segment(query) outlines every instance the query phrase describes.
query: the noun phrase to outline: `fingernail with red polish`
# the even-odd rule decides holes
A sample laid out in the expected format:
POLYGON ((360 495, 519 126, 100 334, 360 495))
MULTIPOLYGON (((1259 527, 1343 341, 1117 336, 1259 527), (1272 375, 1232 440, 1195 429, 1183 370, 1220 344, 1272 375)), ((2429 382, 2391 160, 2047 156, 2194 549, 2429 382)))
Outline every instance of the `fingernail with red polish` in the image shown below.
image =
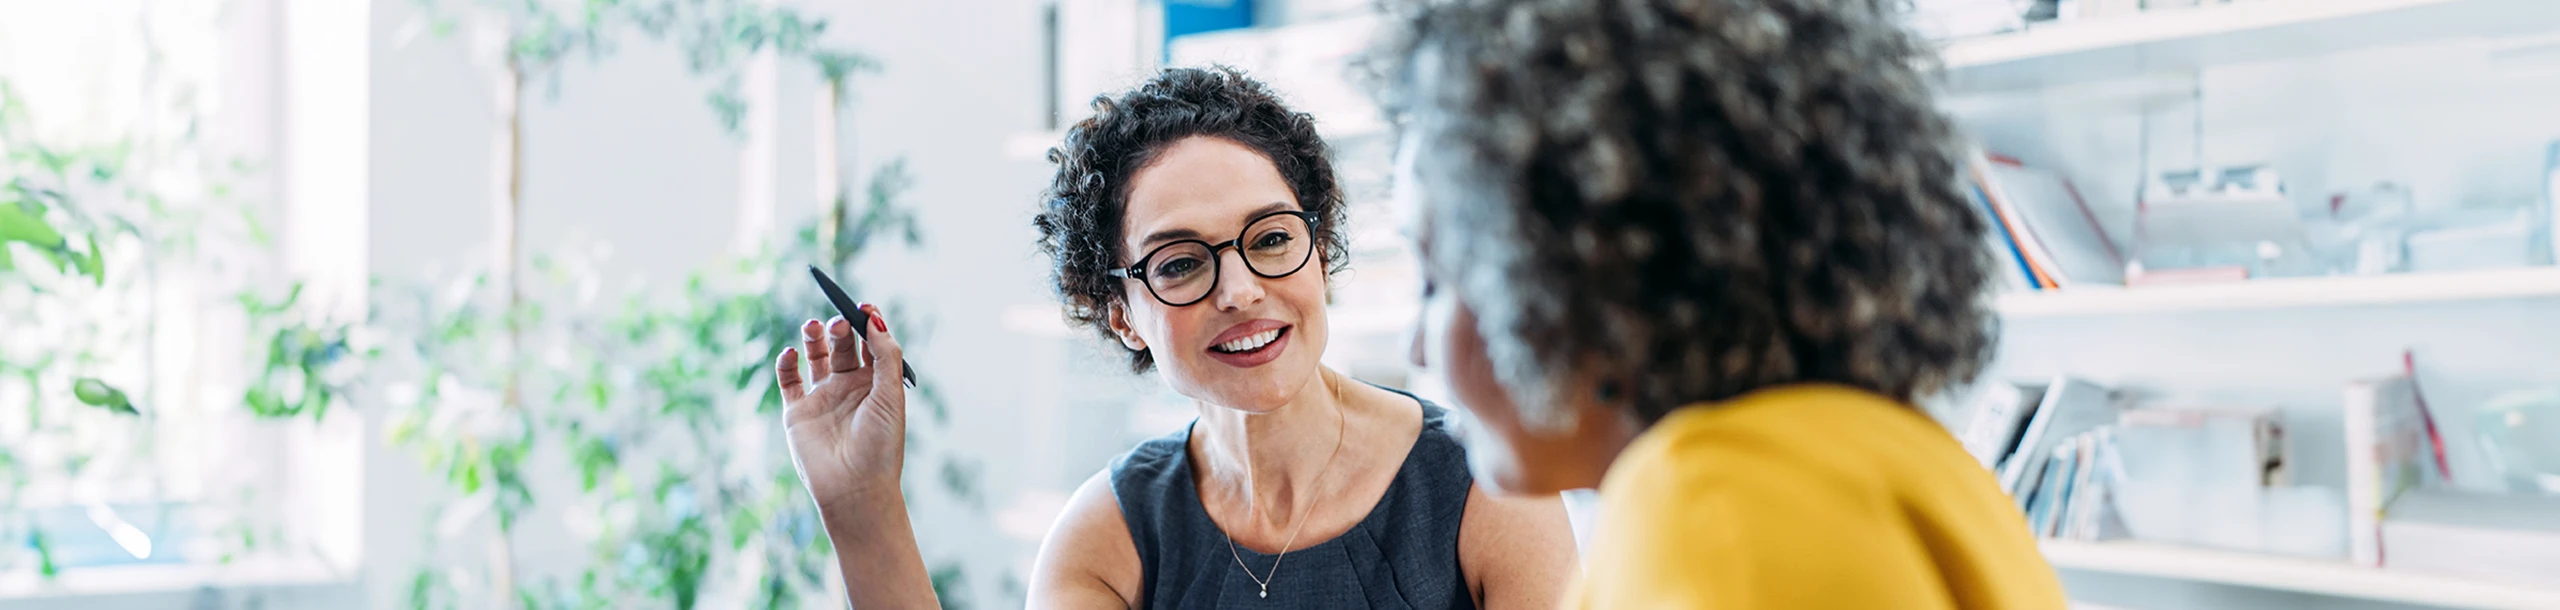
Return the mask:
POLYGON ((876 332, 887 332, 888 330, 883 320, 875 311, 871 317, 872 324, 876 332))

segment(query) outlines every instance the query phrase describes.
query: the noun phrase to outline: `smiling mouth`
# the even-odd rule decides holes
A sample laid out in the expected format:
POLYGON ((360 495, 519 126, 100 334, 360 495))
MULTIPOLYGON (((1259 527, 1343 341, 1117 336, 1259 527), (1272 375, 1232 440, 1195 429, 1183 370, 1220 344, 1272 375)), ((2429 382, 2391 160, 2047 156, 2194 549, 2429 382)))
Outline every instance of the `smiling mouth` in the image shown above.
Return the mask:
POLYGON ((1251 335, 1211 347, 1210 351, 1217 353, 1247 355, 1257 353, 1270 347, 1291 331, 1294 327, 1284 327, 1251 335))

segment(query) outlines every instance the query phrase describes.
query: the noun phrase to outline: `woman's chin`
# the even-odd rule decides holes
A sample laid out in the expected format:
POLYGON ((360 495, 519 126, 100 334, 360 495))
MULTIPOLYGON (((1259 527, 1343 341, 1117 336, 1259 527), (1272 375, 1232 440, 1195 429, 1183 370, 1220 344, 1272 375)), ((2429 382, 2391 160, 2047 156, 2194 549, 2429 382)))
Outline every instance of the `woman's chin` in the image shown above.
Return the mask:
POLYGON ((1201 362, 1189 369, 1203 374, 1193 375, 1193 382, 1185 395, 1218 407, 1255 414, 1274 412, 1300 398, 1312 383, 1320 383, 1314 363, 1284 359, 1267 365, 1244 369, 1226 367, 1215 361, 1201 362))

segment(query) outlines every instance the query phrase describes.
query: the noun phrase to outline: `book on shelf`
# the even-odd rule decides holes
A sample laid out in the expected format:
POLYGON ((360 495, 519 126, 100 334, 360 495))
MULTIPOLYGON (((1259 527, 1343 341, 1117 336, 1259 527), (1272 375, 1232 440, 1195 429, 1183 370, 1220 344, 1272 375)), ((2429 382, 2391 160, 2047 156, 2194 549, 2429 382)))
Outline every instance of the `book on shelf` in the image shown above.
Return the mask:
POLYGON ((2546 157, 2542 213, 2546 222, 2544 238, 2551 264, 2560 265, 2560 141, 2554 141, 2549 146, 2546 157))
POLYGON ((2126 259, 2076 188, 2059 173, 2028 167, 2018 160, 1981 151, 1970 160, 1968 171, 1973 186, 1985 202, 2005 243, 1994 244, 1994 254, 2012 254, 2036 288, 2050 290, 2082 285, 2124 285, 2126 259))
POLYGON ((2074 482, 2065 501, 2064 516, 2053 535, 2058 538, 2077 540, 2095 540, 2107 532, 2101 531, 2102 518, 2112 512, 2112 493, 2115 478, 2106 463, 2116 455, 2114 447, 2114 431, 2112 427, 2102 427, 2083 434, 2074 482))
POLYGON ((1987 385, 1975 399, 1972 413, 1960 435, 1960 442, 1987 468, 1997 469, 2003 459, 2014 451, 2044 392, 2044 386, 1994 382, 1987 385))
POLYGON ((2404 374, 2353 381, 2347 386, 2343 400, 2343 417, 2350 560, 2358 565, 2371 567, 2385 565, 2387 548, 2383 545, 2382 525, 2395 499, 2412 490, 2438 486, 2442 480, 2437 441, 2412 379, 2404 374))
POLYGON ((2036 470, 2044 467, 2055 446, 2065 438, 2115 421, 2116 415, 2110 390, 2087 380, 2065 375, 2057 377, 2047 386, 2015 448, 2002 464, 1999 472, 2002 488, 2014 497, 2024 497, 2026 479, 2036 470))
POLYGON ((2033 534, 2042 538, 2078 540, 2098 540, 2124 537, 2127 533, 2114 503, 2116 486, 2121 471, 2111 463, 2116 459, 2112 426, 2103 426, 2062 439, 2026 484, 2025 493, 2019 499, 2033 534))
POLYGON ((2397 571, 2421 572, 2527 585, 2551 585, 2560 582, 2560 496, 2500 495, 2430 490, 2407 493, 2392 504, 2387 518, 2380 523, 2380 540, 2387 553, 2384 567, 2397 571))
POLYGON ((2016 498, 2027 517, 2031 532, 2038 537, 2045 537, 2052 521, 2051 517, 2063 489, 2063 481, 2071 467, 2065 456, 2070 454, 2067 442, 2058 446, 2055 451, 2037 464, 2032 475, 2023 482, 2022 494, 2016 498))
POLYGON ((2016 241, 2005 219, 1992 204, 1979 182, 1969 180, 1965 187, 1966 192, 1983 214, 1989 228, 1985 236, 1985 249, 1993 257, 1995 266, 2006 290, 2013 292, 2033 292, 2044 288, 2034 269, 2015 245, 2016 241))

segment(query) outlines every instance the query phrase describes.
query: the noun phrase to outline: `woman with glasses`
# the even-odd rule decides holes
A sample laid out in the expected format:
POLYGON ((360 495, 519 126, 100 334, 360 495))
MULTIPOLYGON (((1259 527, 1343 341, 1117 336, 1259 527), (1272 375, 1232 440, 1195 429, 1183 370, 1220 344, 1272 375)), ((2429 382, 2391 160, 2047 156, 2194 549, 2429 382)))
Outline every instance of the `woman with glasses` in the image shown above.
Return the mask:
MULTIPOLYGON (((1342 196, 1311 118, 1287 110, 1268 88, 1230 69, 1174 69, 1116 98, 1104 98, 1049 156, 1058 168, 1036 223, 1069 317, 1122 347, 1133 372, 1154 371, 1173 390, 1198 402, 1194 423, 1141 444, 1080 486, 1041 547, 1028 592, 1033 608, 1552 608, 1560 598, 1576 554, 1559 500, 1491 497, 1475 486, 1442 409, 1404 393, 1356 382, 1318 363, 1328 336, 1326 304, 1330 278, 1346 264, 1342 196)), ((793 449, 834 544, 855 608, 926 608, 936 604, 898 489, 904 413, 897 346, 875 308, 865 306, 875 324, 859 334, 841 319, 805 327, 812 380, 802 379, 799 353, 786 349, 777 362, 793 449)))
POLYGON ((1491 434, 1469 435, 1481 480, 1505 491, 1531 493, 1598 486, 1603 504, 1574 608, 2064 608, 2065 598, 2015 506, 1948 432, 1912 404, 1976 376, 1994 349, 1986 223, 1959 188, 1960 157, 1950 121, 1938 111, 1922 68, 1934 50, 1899 26, 1900 3, 1881 0, 1490 0, 1422 4, 1396 26, 1384 96, 1405 124, 1398 184, 1417 207, 1428 294, 1418 351, 1491 434))

